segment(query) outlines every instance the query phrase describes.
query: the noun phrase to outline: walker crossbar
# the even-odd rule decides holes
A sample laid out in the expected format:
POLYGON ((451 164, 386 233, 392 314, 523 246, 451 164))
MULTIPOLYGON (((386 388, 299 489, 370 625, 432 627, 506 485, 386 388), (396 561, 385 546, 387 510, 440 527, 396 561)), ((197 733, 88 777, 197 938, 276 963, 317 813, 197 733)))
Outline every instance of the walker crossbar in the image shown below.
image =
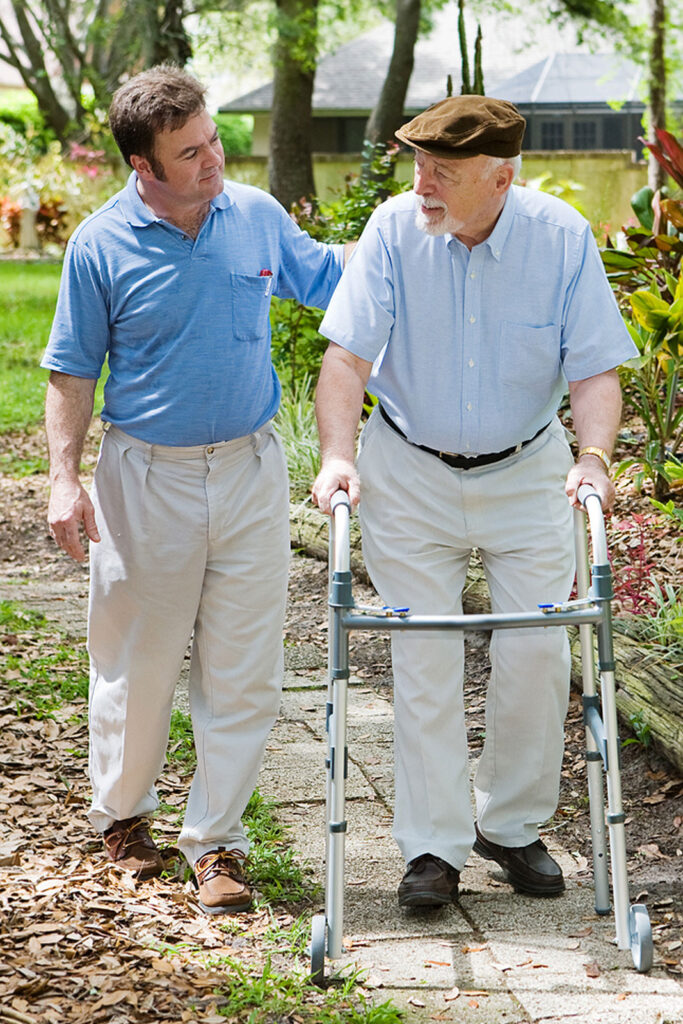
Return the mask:
POLYGON ((610 912, 610 884, 607 863, 607 819, 617 945, 621 949, 630 949, 636 969, 642 973, 651 967, 653 954, 651 927, 646 906, 629 904, 619 758, 611 611, 612 587, 603 514, 599 496, 587 484, 579 488, 578 497, 588 516, 593 560, 590 570, 585 514, 576 510, 574 524, 577 570, 577 598, 560 604, 540 605, 536 610, 519 613, 448 615, 411 615, 408 608, 358 608, 353 601, 349 541, 350 503, 345 491, 339 491, 332 497, 329 552, 329 668, 327 710, 326 865, 325 913, 313 917, 311 943, 311 977, 317 985, 325 985, 325 958, 341 958, 344 896, 345 794, 348 760, 346 741, 347 692, 349 673, 348 644, 351 631, 436 630, 483 630, 570 625, 578 626, 581 651, 587 772, 594 870, 595 909, 599 915, 610 912), (596 674, 594 635, 597 641, 599 688, 596 674), (607 814, 602 774, 606 776, 607 814))

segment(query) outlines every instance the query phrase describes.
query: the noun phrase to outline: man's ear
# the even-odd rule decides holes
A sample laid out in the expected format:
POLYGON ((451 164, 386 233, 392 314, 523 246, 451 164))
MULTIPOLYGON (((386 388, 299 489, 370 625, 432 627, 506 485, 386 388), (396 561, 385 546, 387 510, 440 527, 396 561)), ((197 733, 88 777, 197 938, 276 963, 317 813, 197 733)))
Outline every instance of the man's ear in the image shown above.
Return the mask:
POLYGON ((496 185, 501 194, 505 193, 512 185, 515 175, 512 165, 508 163, 500 164, 496 169, 496 185))
POLYGON ((156 180, 151 164, 147 158, 136 155, 131 155, 130 160, 132 168, 136 171, 138 177, 144 181, 156 180))

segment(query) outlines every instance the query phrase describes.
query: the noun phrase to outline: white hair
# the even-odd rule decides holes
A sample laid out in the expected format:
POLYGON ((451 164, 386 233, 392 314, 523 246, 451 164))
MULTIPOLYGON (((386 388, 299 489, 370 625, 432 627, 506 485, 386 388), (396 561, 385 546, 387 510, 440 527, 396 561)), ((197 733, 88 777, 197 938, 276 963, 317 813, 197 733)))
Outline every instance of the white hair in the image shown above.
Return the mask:
POLYGON ((521 153, 511 158, 491 157, 491 175, 497 167, 508 164, 513 168, 513 181, 519 176, 522 164, 522 158, 521 153))

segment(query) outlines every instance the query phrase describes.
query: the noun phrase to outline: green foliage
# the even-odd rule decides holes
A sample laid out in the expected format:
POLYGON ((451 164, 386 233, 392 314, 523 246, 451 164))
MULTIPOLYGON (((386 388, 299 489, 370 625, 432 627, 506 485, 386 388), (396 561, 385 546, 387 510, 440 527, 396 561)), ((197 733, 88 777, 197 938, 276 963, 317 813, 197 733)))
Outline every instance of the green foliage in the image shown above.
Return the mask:
MULTIPOLYGON (((0 403, 0 433, 12 429, 22 429, 40 422, 43 414, 47 373, 39 367, 39 361, 47 340, 52 320, 61 270, 59 264, 43 263, 24 263, 8 261, 0 263, 0 393, 3 397, 0 403)), ((6 458, 1 468, 5 471, 12 471, 13 461, 6 450, 6 458)))
POLYGON ((38 720, 52 717, 65 703, 78 702, 84 703, 87 699, 89 679, 88 659, 84 644, 74 644, 62 633, 50 627, 42 614, 33 612, 12 601, 0 601, 0 627, 6 652, 0 656, 0 671, 8 689, 14 696, 18 715, 28 713, 38 720))
POLYGON ((652 596, 655 603, 655 611, 648 624, 648 630, 651 641, 667 648, 677 647, 679 658, 683 655, 683 587, 676 588, 668 582, 662 586, 655 583, 652 588, 652 596))
POLYGON ((251 153, 253 127, 253 118, 246 115, 236 115, 225 113, 217 113, 214 118, 226 157, 247 155, 251 153))
MULTIPOLYGON (((683 489, 683 462, 675 458, 665 461, 662 472, 671 490, 676 494, 683 489)), ((663 503, 651 497, 650 502, 660 512, 683 528, 683 507, 675 505, 673 499, 663 503)), ((678 542, 683 541, 683 536, 678 536, 678 542)))
POLYGON ((572 206, 585 216, 585 212, 579 197, 579 193, 584 190, 584 186, 577 182, 567 179, 555 180, 549 171, 531 179, 524 179, 519 183, 526 187, 556 196, 572 206))
POLYGON ((362 991, 357 991, 359 976, 353 975, 341 980, 341 984, 322 991, 314 986, 301 971, 282 975, 273 970, 270 957, 260 971, 250 970, 232 957, 213 962, 213 966, 225 967, 226 987, 218 990, 221 1004, 218 1012, 234 1024, 261 1024, 279 1021, 296 1021, 302 1024, 401 1024, 403 1017, 399 1010, 388 1001, 374 1006, 362 991))
POLYGON ((319 470, 320 458, 317 427, 314 406, 313 387, 311 379, 307 374, 301 381, 296 381, 291 389, 283 391, 281 405, 275 423, 284 446, 287 460, 290 482, 290 493, 292 501, 303 501, 309 496, 311 485, 319 470))
POLYGON ((311 903, 320 896, 320 887, 312 881, 311 872, 297 864, 296 855, 291 846, 289 830, 277 820, 275 801, 265 799, 257 789, 251 796, 243 817, 243 823, 251 845, 249 860, 249 877, 260 893, 261 900, 267 903, 276 902, 299 903, 305 901, 311 903))
POLYGON ((0 121, 0 224, 12 246, 18 245, 21 208, 27 206, 37 211, 37 232, 43 248, 51 246, 58 250, 64 247, 72 231, 82 219, 93 211, 123 184, 121 171, 114 171, 107 161, 104 150, 89 149, 74 143, 65 157, 59 142, 50 142, 45 150, 31 137, 15 130, 0 121))
POLYGON ((640 466, 636 479, 637 486, 641 486, 644 479, 652 480, 655 499, 660 500, 670 490, 665 466, 677 452, 683 439, 683 406, 678 404, 680 380, 683 369, 683 272, 677 282, 667 276, 667 289, 664 297, 655 279, 648 290, 639 290, 629 296, 633 321, 628 327, 640 354, 621 368, 622 378, 625 382, 625 400, 642 419, 646 430, 646 439, 643 453, 623 460, 615 469, 615 478, 635 463, 640 466))
POLYGON ((328 242, 344 242, 358 238, 375 208, 388 197, 408 190, 412 187, 410 182, 400 182, 392 176, 399 147, 382 143, 375 145, 366 141, 363 152, 363 164, 366 169, 362 175, 347 175, 344 189, 338 197, 327 203, 320 203, 317 207, 310 203, 293 208, 292 214, 299 225, 315 238, 328 242))
POLYGON ((273 297, 270 310, 271 332, 271 347, 273 362, 285 389, 293 390, 308 377, 317 378, 323 354, 327 346, 327 341, 317 332, 323 315, 320 310, 304 306, 295 300, 281 300, 273 297))
POLYGON ((9 90, 2 90, 0 94, 0 121, 18 133, 22 135, 40 152, 46 152, 51 142, 55 141, 54 133, 47 128, 35 97, 31 94, 9 90))
POLYGON ((0 628, 3 634, 13 634, 28 632, 34 632, 46 626, 47 619, 43 613, 31 610, 14 601, 2 600, 0 604, 0 628))
POLYGON ((192 772, 196 766, 196 755, 191 718, 180 709, 174 708, 171 715, 168 746, 166 755, 168 763, 183 771, 192 772))
MULTIPOLYGON (((364 155, 368 170, 365 174, 347 176, 344 190, 329 203, 307 203, 293 207, 292 215, 302 229, 318 240, 333 243, 341 243, 358 238, 374 209, 387 197, 410 189, 410 183, 396 181, 391 175, 399 147, 367 144, 364 155)), ((271 310, 272 351, 274 364, 286 389, 293 390, 307 378, 316 381, 327 342, 317 331, 323 316, 321 311, 305 307, 294 301, 273 299, 271 310)))
MULTIPOLYGON (((683 254, 683 200, 669 196, 666 188, 656 192, 646 186, 632 197, 632 206, 639 220, 639 227, 625 229, 628 250, 616 250, 609 239, 602 253, 603 262, 639 354, 620 369, 626 404, 644 421, 646 435, 643 453, 624 460, 616 467, 615 476, 636 465, 635 484, 640 488, 647 479, 652 482, 656 507, 675 516, 674 504, 663 505, 661 500, 668 492, 671 481, 666 467, 674 459, 683 439, 683 408, 679 404, 680 381, 683 364, 683 274, 680 267, 683 254)), ((647 144, 679 184, 683 178, 683 150, 670 134, 657 132, 659 144, 647 144)))
POLYGON ((650 746, 652 742, 652 737, 650 725, 646 720, 642 709, 629 715, 629 723, 634 734, 634 736, 623 741, 622 746, 625 747, 632 744, 637 744, 646 748, 650 746))
MULTIPOLYGON (((42 422, 48 372, 40 368, 39 362, 48 339, 53 318, 62 266, 55 262, 19 261, 0 261, 0 395, 0 434, 13 430, 22 430, 42 422)), ((0 470, 20 476, 32 471, 41 471, 43 463, 37 463, 32 466, 5 444, 0 470)), ((98 385, 95 398, 96 413, 102 408, 103 378, 98 385)))

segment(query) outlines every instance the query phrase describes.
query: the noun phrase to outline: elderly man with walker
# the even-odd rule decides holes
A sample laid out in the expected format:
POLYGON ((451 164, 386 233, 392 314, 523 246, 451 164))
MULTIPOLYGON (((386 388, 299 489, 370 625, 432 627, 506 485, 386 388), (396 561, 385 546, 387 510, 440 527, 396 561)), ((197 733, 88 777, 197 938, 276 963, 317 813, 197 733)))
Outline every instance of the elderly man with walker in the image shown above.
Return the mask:
MULTIPOLYGON (((316 394, 323 466, 312 491, 321 510, 329 512, 331 495, 343 488, 360 511, 364 556, 375 587, 387 606, 408 605, 412 613, 460 614, 468 561, 474 547, 480 552, 495 612, 527 611, 541 601, 566 601, 574 578, 572 511, 580 484, 591 484, 607 510, 615 499, 608 466, 620 419, 621 397, 616 366, 636 354, 612 294, 588 222, 562 200, 511 184, 519 171, 525 121, 511 103, 487 97, 462 96, 437 103, 396 132, 415 155, 414 189, 385 202, 372 216, 320 327, 329 341, 316 394), (575 462, 556 411, 568 386, 578 450, 575 462), (362 433, 357 468, 354 461, 355 436, 366 386, 380 400, 362 433)), ((472 819, 463 700, 464 644, 461 632, 391 633, 395 696, 395 837, 407 866, 397 894, 401 908, 439 906, 457 899, 460 874, 471 849, 500 865, 515 890, 538 896, 558 895, 564 888, 563 873, 539 837, 539 826, 554 813, 558 797, 571 661, 564 627, 494 632, 486 712, 486 738, 474 781, 476 823, 472 819)))

